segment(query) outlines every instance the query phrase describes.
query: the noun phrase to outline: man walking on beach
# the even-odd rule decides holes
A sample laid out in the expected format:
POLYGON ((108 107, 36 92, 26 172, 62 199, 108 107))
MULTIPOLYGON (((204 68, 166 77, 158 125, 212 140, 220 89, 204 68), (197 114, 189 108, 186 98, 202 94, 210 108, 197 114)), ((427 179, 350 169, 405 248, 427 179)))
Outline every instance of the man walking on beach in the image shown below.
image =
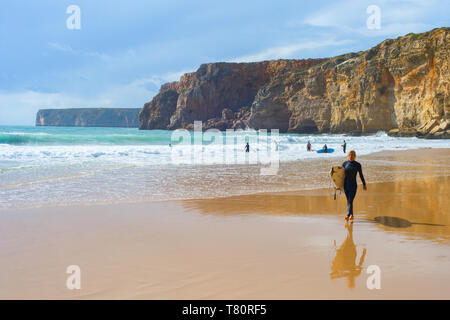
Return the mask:
POLYGON ((355 160, 356 156, 356 152, 352 149, 348 154, 348 161, 343 162, 342 166, 345 170, 344 190, 347 200, 348 207, 347 210, 347 215, 345 220, 353 220, 353 201, 356 195, 357 189, 357 184, 356 177, 358 173, 363 184, 363 190, 367 190, 366 183, 362 172, 362 168, 360 163, 355 160))

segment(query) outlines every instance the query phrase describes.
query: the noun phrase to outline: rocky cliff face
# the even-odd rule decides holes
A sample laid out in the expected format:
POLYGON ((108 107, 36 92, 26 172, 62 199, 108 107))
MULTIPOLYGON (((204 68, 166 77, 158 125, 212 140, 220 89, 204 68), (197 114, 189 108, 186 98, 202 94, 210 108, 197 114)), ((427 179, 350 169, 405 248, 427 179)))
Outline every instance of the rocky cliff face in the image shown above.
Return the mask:
POLYGON ((204 64, 195 72, 183 75, 179 81, 166 84, 162 86, 160 91, 151 102, 145 104, 140 113, 140 129, 162 129, 193 128, 193 120, 202 120, 207 128, 214 127, 221 129, 232 128, 245 128, 247 124, 247 119, 250 114, 250 108, 256 95, 262 86, 278 76, 297 69, 308 68, 325 60, 324 59, 288 60, 270 61, 258 63, 222 63, 204 64))
POLYGON ((282 132, 311 133, 338 133, 365 134, 384 130, 393 135, 409 136, 414 135, 433 138, 450 138, 450 118, 449 94, 450 90, 450 28, 442 28, 419 34, 411 34, 395 39, 386 40, 369 50, 325 59, 291 60, 268 61, 256 63, 215 63, 202 65, 196 72, 183 75, 180 81, 164 85, 151 102, 145 104, 139 115, 140 129, 160 129, 193 128, 193 120, 202 120, 205 128, 217 128, 222 130, 230 128, 278 129, 282 132))
POLYGON ((70 126, 93 127, 139 127, 138 117, 140 109, 116 108, 81 108, 79 109, 43 109, 38 111, 36 118, 36 126, 70 126))

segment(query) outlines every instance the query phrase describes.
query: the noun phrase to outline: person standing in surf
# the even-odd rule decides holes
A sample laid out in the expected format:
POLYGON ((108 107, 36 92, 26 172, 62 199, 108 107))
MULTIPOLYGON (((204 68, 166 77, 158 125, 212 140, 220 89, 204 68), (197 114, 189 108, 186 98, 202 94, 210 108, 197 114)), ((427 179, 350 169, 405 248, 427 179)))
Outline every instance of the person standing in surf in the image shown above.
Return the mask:
POLYGON ((346 153, 346 147, 347 145, 345 140, 344 139, 342 147, 343 149, 343 153, 346 153))
POLYGON ((342 166, 345 170, 344 189, 345 194, 347 199, 347 213, 346 220, 353 220, 353 202, 356 195, 357 189, 357 184, 356 177, 358 173, 363 184, 363 190, 367 190, 366 183, 362 171, 362 167, 360 163, 355 160, 356 156, 356 152, 354 150, 350 150, 347 156, 348 160, 343 163, 342 166))
POLYGON ((249 152, 250 151, 250 147, 248 142, 247 141, 245 148, 245 152, 249 152))

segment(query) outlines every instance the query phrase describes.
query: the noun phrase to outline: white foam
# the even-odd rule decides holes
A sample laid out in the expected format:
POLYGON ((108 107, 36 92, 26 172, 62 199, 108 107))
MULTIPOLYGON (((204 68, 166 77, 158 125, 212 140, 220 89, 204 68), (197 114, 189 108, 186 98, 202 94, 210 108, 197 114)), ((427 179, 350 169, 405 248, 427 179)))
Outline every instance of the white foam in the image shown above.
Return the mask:
MULTIPOLYGON (((427 140, 415 138, 403 138, 391 137, 381 132, 375 135, 369 136, 352 137, 340 135, 281 135, 277 138, 263 137, 258 142, 250 144, 250 155, 262 155, 268 150, 275 152, 275 141, 277 141, 279 158, 281 162, 292 161, 304 159, 316 159, 338 157, 344 156, 341 146, 345 138, 347 145, 347 150, 354 149, 359 156, 385 150, 402 150, 424 148, 450 148, 450 140, 427 140), (320 149, 325 145, 334 149, 334 153, 328 154, 319 154, 314 151, 320 149), (313 151, 309 152, 305 149, 308 141, 312 144, 313 151)), ((0 161, 8 161, 23 162, 28 165, 33 164, 40 164, 63 163, 68 165, 88 161, 106 161, 116 163, 128 163, 138 165, 159 165, 172 164, 172 148, 167 145, 81 145, 58 146, 26 145, 8 145, 2 144, 0 148, 0 161)), ((193 148, 189 145, 179 146, 174 145, 175 150, 183 150, 187 157, 199 152, 206 158, 214 154, 222 154, 221 158, 214 158, 220 163, 227 163, 232 156, 239 158, 244 152, 244 144, 219 145, 215 144, 205 144, 200 148, 193 148)), ((202 161, 195 163, 201 165, 202 161)))

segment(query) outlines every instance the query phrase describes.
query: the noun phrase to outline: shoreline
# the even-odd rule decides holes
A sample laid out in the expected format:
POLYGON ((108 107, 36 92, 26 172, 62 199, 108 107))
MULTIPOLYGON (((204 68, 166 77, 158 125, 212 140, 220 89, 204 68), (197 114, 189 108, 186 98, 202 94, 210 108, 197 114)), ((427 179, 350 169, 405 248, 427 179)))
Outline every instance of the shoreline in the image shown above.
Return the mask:
POLYGON ((398 178, 409 172, 417 178, 372 184, 365 172, 369 191, 359 189, 355 203, 355 220, 353 224, 345 224, 345 196, 339 196, 336 202, 326 189, 244 195, 222 198, 98 205, 32 208, 0 213, 0 298, 7 299, 450 299, 450 218, 448 192, 450 188, 449 157, 438 158, 438 154, 448 155, 449 149, 433 153, 434 157, 395 153, 372 156, 370 161, 391 160, 386 177, 398 178), (381 268, 381 290, 370 290, 366 287, 367 269, 372 264, 381 268), (66 267, 77 264, 81 270, 81 290, 68 290, 66 267), (404 168, 405 157, 417 165, 409 171, 404 168), (415 290, 411 290, 412 280, 415 290))
MULTIPOLYGON (((325 187, 319 185, 296 188, 294 187, 288 190, 258 191, 231 195, 194 197, 186 198, 156 199, 129 200, 123 201, 108 201, 102 202, 98 201, 81 203, 61 203, 39 204, 35 206, 18 208, 0 209, 0 214, 5 212, 16 211, 25 209, 59 207, 67 207, 76 206, 80 207, 93 206, 102 206, 124 204, 166 202, 192 200, 225 199, 230 197, 273 194, 294 193, 300 194, 315 191, 326 192, 333 189, 331 186, 325 187)), ((378 165, 383 162, 402 167, 411 166, 438 167, 441 165, 438 161, 423 160, 423 151, 431 151, 434 158, 443 158, 444 160, 450 156, 450 148, 430 148, 380 151, 357 157, 357 160, 362 160, 364 169, 366 166, 364 162, 369 162, 368 166, 370 169, 370 163, 378 165), (413 157, 419 157, 417 164, 410 161, 413 157)), ((340 160, 345 161, 345 157, 343 154, 340 158, 334 157, 327 159, 315 159, 315 162, 319 164, 322 171, 321 181, 323 185, 329 185, 328 168, 332 165, 340 165, 340 160)), ((384 177, 380 180, 368 181, 368 183, 377 183, 408 180, 419 178, 419 176, 408 177, 402 176, 396 176, 394 177, 384 177)), ((281 166, 292 167, 294 171, 306 161, 302 159, 280 163, 281 166)), ((437 176, 450 176, 450 164, 447 164, 444 172, 439 172, 437 176)), ((246 166, 244 165, 237 165, 236 170, 246 166)), ((259 168, 259 165, 250 165, 249 167, 259 168)), ((217 166, 211 165, 211 169, 217 166)), ((357 182, 360 184, 359 177, 357 182)), ((64 180, 60 178, 57 180, 64 180)))

